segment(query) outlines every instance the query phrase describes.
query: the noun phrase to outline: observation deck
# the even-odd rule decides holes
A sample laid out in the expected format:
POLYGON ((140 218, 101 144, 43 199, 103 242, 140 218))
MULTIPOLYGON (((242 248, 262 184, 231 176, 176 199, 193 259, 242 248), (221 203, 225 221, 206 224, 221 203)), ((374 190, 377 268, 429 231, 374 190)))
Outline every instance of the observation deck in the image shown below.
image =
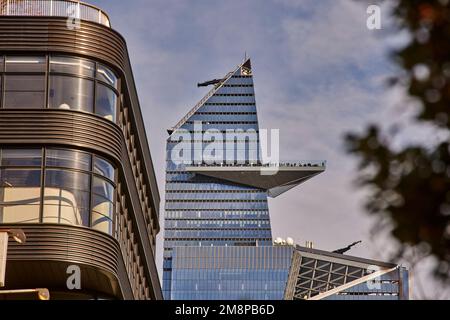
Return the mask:
POLYGON ((186 167, 186 171, 206 176, 225 180, 243 185, 259 188, 267 191, 269 196, 276 197, 294 187, 325 171, 326 165, 326 161, 286 161, 274 163, 253 163, 249 162, 245 163, 214 163, 210 164, 204 162, 191 164, 186 167))

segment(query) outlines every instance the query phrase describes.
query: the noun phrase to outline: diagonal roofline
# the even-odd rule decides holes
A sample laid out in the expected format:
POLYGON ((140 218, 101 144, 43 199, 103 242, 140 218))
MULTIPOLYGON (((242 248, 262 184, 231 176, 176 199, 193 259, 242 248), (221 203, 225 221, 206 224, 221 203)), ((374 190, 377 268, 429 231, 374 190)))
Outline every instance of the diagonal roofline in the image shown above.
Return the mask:
POLYGON ((343 254, 328 251, 312 248, 304 247, 299 245, 295 245, 295 249, 301 254, 306 253, 317 255, 330 258, 341 259, 345 260, 348 262, 353 262, 370 265, 374 265, 386 268, 392 268, 398 266, 397 264, 393 263, 370 259, 343 254))
POLYGON ((218 86, 214 86, 192 109, 174 126, 170 128, 167 130, 170 136, 174 131, 175 131, 185 124, 188 119, 203 106, 208 99, 212 96, 222 87, 225 82, 229 80, 236 71, 243 67, 246 63, 250 64, 250 58, 246 58, 245 60, 232 71, 228 73, 227 73, 218 86))

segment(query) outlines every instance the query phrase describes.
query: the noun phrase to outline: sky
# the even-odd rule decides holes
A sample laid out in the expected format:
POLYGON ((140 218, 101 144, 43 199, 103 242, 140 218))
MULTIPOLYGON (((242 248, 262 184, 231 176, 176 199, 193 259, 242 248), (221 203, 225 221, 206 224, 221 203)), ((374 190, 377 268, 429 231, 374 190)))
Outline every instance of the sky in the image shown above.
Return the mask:
MULTIPOLYGON (((360 2, 346 0, 129 0, 92 0, 88 2, 103 9, 109 14, 113 28, 126 38, 162 200, 160 208, 164 209, 165 143, 168 136, 166 129, 175 125, 202 97, 209 88, 196 88, 198 82, 222 77, 243 61, 245 54, 251 56, 260 129, 280 129, 280 158, 286 160, 327 160, 327 167, 325 172, 269 202, 270 212, 274 237, 292 237, 299 245, 312 240, 316 249, 335 250, 358 240, 364 242, 350 251, 352 255, 383 260, 388 259, 395 245, 387 234, 371 236, 371 227, 375 221, 364 210, 364 200, 367 192, 355 186, 357 160, 345 153, 343 136, 348 132, 360 132, 368 123, 376 121, 385 123, 405 116, 405 110, 400 105, 405 100, 402 90, 388 89, 385 84, 387 78, 395 73, 396 68, 388 56, 389 52, 405 38, 392 33, 382 22, 388 20, 388 9, 383 7, 381 30, 370 30, 366 27, 367 7, 360 2)), ((437 288, 428 271, 433 263, 432 259, 426 259, 415 272, 412 284, 415 297, 434 297, 437 288)), ((163 229, 158 236, 158 265, 161 269, 163 229)), ((161 227, 164 213, 161 209, 161 227)))

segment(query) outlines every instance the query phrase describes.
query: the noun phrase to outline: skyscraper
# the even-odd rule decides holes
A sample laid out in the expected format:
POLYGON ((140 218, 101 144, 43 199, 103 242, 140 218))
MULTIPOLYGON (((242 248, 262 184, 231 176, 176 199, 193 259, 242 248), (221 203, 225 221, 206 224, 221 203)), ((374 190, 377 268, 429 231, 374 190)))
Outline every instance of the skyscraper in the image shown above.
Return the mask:
POLYGON ((27 236, 27 242, 21 245, 9 240, 6 270, 5 289, 49 288, 51 299, 161 299, 162 295, 154 258, 156 244, 155 240, 158 232, 159 193, 125 41, 121 35, 112 29, 107 14, 96 7, 76 1, 62 0, 42 0, 36 1, 0 0, 0 232, 3 236, 15 228, 21 228, 27 236), (74 275, 72 288, 66 283, 70 275, 74 275), (77 289, 77 276, 80 285, 77 289))
POLYGON ((174 247, 172 257, 173 261, 172 268, 171 299, 178 300, 278 300, 284 299, 286 289, 295 252, 292 246, 217 246, 213 247, 174 247))
POLYGON ((275 163, 276 167, 263 163, 262 149, 256 109, 252 67, 250 59, 246 59, 243 63, 220 79, 209 81, 198 86, 214 85, 212 89, 200 100, 198 104, 169 131, 170 136, 167 140, 165 227, 163 275, 163 292, 166 299, 171 299, 173 247, 237 246, 272 246, 272 235, 267 200, 268 195, 274 197, 320 173, 326 168, 324 162, 288 163, 275 163))

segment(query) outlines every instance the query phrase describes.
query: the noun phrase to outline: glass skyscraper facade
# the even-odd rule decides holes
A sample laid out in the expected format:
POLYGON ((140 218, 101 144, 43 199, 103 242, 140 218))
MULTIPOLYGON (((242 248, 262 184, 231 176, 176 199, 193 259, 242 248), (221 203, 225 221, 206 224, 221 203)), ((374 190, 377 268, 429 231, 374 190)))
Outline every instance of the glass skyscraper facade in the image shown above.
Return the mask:
POLYGON ((243 162, 256 161, 259 156, 258 124, 250 59, 231 72, 227 74, 222 82, 214 87, 179 125, 167 140, 165 227, 163 274, 163 289, 165 298, 170 299, 172 260, 172 248, 179 246, 237 246, 272 245, 272 239, 266 191, 256 188, 235 184, 218 179, 198 175, 185 171, 185 166, 194 162, 186 161, 179 163, 173 160, 174 153, 173 148, 181 143, 193 156, 200 151, 203 152, 211 142, 208 132, 216 132, 225 136, 222 141, 224 158, 231 145, 234 150, 232 158, 243 162), (227 133, 242 131, 249 133, 244 143, 239 143, 238 138, 226 141, 227 133), (188 133, 191 137, 182 139, 178 136, 188 133))
POLYGON ((236 247, 177 247, 173 249, 173 277, 171 298, 175 300, 225 300, 282 300, 283 298, 294 252, 293 247, 286 246, 236 247))

